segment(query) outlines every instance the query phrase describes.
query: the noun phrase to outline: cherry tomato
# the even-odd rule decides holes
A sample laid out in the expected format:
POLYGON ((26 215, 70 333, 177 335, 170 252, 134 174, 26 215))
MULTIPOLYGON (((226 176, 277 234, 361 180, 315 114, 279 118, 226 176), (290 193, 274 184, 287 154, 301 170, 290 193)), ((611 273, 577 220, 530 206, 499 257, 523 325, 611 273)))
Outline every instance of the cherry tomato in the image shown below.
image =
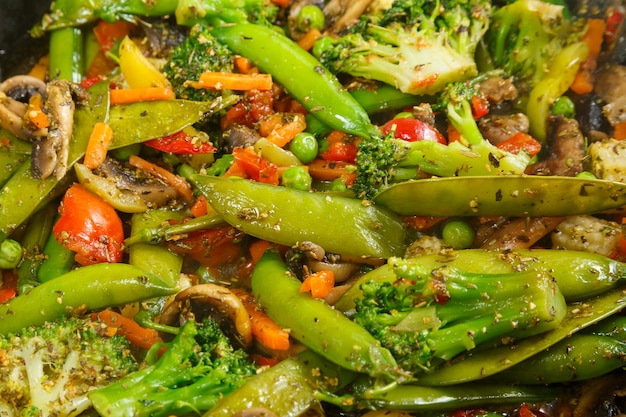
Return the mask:
POLYGON ((115 263, 121 261, 123 256, 122 246, 124 239, 123 225, 120 217, 113 207, 100 197, 88 191, 82 185, 76 184, 67 190, 62 200, 59 210, 60 216, 53 228, 53 233, 58 242, 70 250, 76 252, 76 261, 82 265, 107 262, 115 263))
POLYGON ((243 148, 235 148, 232 153, 233 156, 237 164, 242 167, 246 174, 246 177, 258 182, 278 185, 280 177, 279 175, 277 166, 271 163, 254 152, 243 148))
POLYGON ((410 142, 422 140, 426 140, 435 141, 443 144, 447 144, 445 137, 434 127, 431 125, 418 119, 412 118, 395 118, 384 124, 382 128, 382 133, 386 135, 394 129, 395 129, 395 137, 410 142))
POLYGON ((334 142, 329 144, 327 149, 322 153, 318 156, 327 161, 354 163, 355 162, 358 150, 356 145, 353 143, 338 142, 334 142))
POLYGON ((541 150, 541 143, 539 142, 531 136, 523 132, 517 132, 508 139, 502 142, 497 145, 498 148, 509 152, 514 154, 518 154, 522 149, 531 156, 537 155, 541 150))
POLYGON ((183 131, 180 131, 171 135, 156 139, 149 140, 143 143, 148 146, 163 152, 178 154, 201 154, 212 153, 217 149, 209 142, 203 142, 183 131))
POLYGON ((216 266, 234 262, 242 256, 242 245, 238 243, 243 238, 243 233, 232 227, 227 225, 199 231, 193 232, 186 237, 182 239, 170 242, 168 246, 170 250, 178 254, 187 255, 206 266, 216 266))

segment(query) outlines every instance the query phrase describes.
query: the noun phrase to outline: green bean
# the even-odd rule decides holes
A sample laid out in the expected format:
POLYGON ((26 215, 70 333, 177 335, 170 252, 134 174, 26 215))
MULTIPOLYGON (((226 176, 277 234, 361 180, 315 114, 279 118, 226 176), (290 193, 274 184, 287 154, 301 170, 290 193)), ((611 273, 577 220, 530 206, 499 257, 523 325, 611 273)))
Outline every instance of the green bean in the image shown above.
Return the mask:
POLYGON ((83 46, 83 29, 74 27, 68 27, 54 30, 50 33, 49 52, 49 73, 52 78, 62 79, 77 83, 81 82, 84 73, 83 46))
POLYGON ((129 264, 115 264, 101 263, 80 268, 35 287, 29 293, 18 296, 0 306, 0 334, 15 333, 30 325, 40 325, 48 321, 86 311, 95 310, 173 294, 178 290, 159 277, 129 264))
POLYGON ((346 317, 340 312, 326 305, 323 301, 312 298, 310 294, 299 292, 300 281, 291 274, 278 252, 270 250, 265 252, 253 271, 251 281, 252 291, 255 298, 271 318, 284 328, 290 329, 290 335, 326 359, 346 369, 376 376, 385 376, 402 379, 403 375, 399 375, 395 361, 388 350, 380 346, 379 342, 363 328, 346 317))
POLYGON ((297 100, 310 112, 324 124, 334 129, 353 134, 360 137, 367 137, 379 135, 377 128, 372 124, 367 113, 359 104, 344 88, 334 75, 324 68, 317 59, 286 36, 270 28, 253 24, 237 24, 214 29, 212 33, 217 39, 236 53, 248 58, 262 71, 270 74, 297 100))
POLYGON ((61 276, 70 271, 74 263, 74 258, 75 252, 68 249, 58 242, 54 235, 50 234, 43 248, 43 254, 45 259, 41 264, 37 272, 38 281, 42 283, 61 276))
POLYGON ((254 408, 266 408, 281 417, 294 417, 303 415, 306 411, 320 406, 318 398, 318 391, 333 392, 343 387, 354 378, 356 374, 336 366, 331 362, 310 350, 306 350, 295 356, 284 360, 272 367, 252 377, 242 386, 218 402, 211 410, 204 414, 204 417, 229 417, 239 412, 254 408))
POLYGON ((494 375, 493 379, 500 383, 529 384, 551 384, 587 380, 601 376, 626 365, 626 343, 607 336, 588 334, 583 334, 579 332, 559 342, 545 350, 504 371, 494 375))
POLYGON ((329 252, 372 257, 385 257, 401 255, 404 250, 405 232, 401 219, 373 205, 364 205, 361 200, 333 195, 295 190, 286 187, 269 185, 243 179, 217 177, 202 175, 193 175, 190 181, 225 221, 245 233, 272 242, 290 246, 303 241, 311 241, 321 246, 329 252), (303 222, 303 218, 309 218, 315 221, 303 222))
POLYGON ((558 328, 544 333, 521 340, 513 345, 481 350, 476 350, 462 358, 440 368, 432 374, 424 375, 420 378, 420 384, 427 385, 449 385, 478 380, 497 374, 537 354, 563 340, 575 333, 600 321, 623 309, 626 305, 623 289, 618 288, 589 300, 584 303, 573 303, 568 306, 568 312, 558 328))
POLYGON ((57 213, 58 204, 56 201, 45 206, 38 211, 28 220, 23 234, 20 239, 24 250, 23 260, 17 268, 18 280, 18 294, 27 294, 31 289, 40 284, 37 275, 39 267, 44 260, 44 256, 42 252, 44 246, 51 232, 57 213))

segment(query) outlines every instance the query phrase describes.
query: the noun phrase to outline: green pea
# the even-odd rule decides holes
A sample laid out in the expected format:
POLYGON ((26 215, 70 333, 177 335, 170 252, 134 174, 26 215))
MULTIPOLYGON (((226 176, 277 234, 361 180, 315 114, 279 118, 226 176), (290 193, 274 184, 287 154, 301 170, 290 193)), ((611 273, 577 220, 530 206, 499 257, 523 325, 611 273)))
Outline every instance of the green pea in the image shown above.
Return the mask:
POLYGON ((443 225, 442 232, 442 237, 445 243, 451 246, 455 249, 465 249, 471 247, 475 236, 475 232, 471 226, 467 222, 460 220, 450 220, 443 225))
POLYGON ((319 57, 327 50, 332 46, 335 41, 334 41, 332 37, 328 36, 324 36, 320 38, 314 43, 311 53, 316 57, 319 57))
POLYGON ((310 191, 312 183, 312 179, 307 169, 303 166, 293 166, 284 171, 282 175, 282 184, 286 187, 302 191, 310 191))
POLYGON ((325 17, 322 10, 318 7, 314 5, 305 5, 300 11, 298 15, 297 20, 298 29, 302 31, 302 32, 306 32, 311 29, 315 29, 322 30, 325 25, 325 17))
POLYGON ((576 175, 577 178, 593 179, 597 179, 596 175, 591 172, 587 171, 583 171, 577 174, 576 175))
POLYGON ((318 153, 319 146, 317 140, 313 134, 306 132, 301 132, 293 138, 290 144, 289 150, 303 163, 308 163, 315 159, 318 153))
POLYGON ((399 113, 398 113, 393 117, 394 119, 405 118, 415 118, 412 112, 404 111, 399 113))
POLYGON ((574 118, 575 114, 575 105, 569 97, 565 96, 562 96, 555 100, 552 106, 551 111, 552 115, 561 115, 567 118, 574 118))
POLYGON ((23 253, 21 244, 15 240, 11 239, 6 239, 0 243, 0 269, 11 269, 17 267, 17 266, 22 258, 22 253, 23 253))
POLYGON ((331 186, 330 187, 331 191, 340 192, 346 191, 348 188, 345 182, 340 178, 336 178, 331 182, 331 186))

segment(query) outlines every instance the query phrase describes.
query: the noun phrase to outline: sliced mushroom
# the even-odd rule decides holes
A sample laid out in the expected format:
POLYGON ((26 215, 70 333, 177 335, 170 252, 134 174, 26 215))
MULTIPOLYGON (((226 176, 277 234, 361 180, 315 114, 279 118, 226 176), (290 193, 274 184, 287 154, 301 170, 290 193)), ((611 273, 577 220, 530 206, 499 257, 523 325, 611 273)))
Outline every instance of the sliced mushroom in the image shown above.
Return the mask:
POLYGON ((495 115, 483 117, 478 120, 478 125, 481 132, 485 139, 489 140, 492 144, 496 145, 508 139, 516 133, 520 132, 527 133, 529 128, 529 121, 527 116, 521 112, 509 115, 495 115))
POLYGON ((214 284, 209 283, 192 286, 181 291, 175 296, 174 301, 165 306, 161 319, 165 323, 172 323, 183 312, 189 309, 189 304, 193 301, 197 301, 210 304, 215 307, 222 313, 226 314, 232 321, 240 339, 244 346, 249 346, 252 342, 252 334, 251 330, 250 317, 245 307, 240 299, 232 292, 228 288, 214 284))
POLYGON ((46 91, 46 84, 37 78, 26 75, 20 75, 9 78, 0 84, 0 126, 21 139, 27 140, 31 140, 33 136, 39 136, 47 133, 48 131, 36 133, 30 127, 25 125, 24 118, 28 107, 25 103, 33 94, 38 93, 45 97, 46 91))
POLYGON ((336 33, 345 28, 355 23, 367 8, 370 6, 371 0, 332 0, 327 3, 323 10, 325 15, 331 23, 330 31, 336 33))
POLYGON ((67 173, 69 150, 69 146, 73 130, 75 103, 72 97, 72 88, 70 82, 63 80, 54 80, 47 84, 47 98, 45 105, 51 124, 47 135, 33 143, 32 168, 34 176, 44 179, 54 174, 59 180, 67 173))

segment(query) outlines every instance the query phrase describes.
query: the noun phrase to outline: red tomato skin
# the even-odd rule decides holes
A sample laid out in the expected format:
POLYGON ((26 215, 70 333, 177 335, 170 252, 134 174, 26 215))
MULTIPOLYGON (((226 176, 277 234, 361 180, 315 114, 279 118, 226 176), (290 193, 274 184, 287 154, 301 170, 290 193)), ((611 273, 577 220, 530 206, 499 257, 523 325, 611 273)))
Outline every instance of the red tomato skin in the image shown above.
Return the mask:
POLYGON ((123 255, 122 247, 124 239, 123 224, 121 219, 113 207, 100 197, 88 191, 81 184, 76 184, 68 189, 62 200, 59 210, 60 216, 53 228, 53 233, 55 237, 62 245, 76 253, 76 261, 83 265, 108 262, 113 263, 122 261, 123 255))
POLYGON ((434 127, 429 124, 418 119, 410 118, 396 118, 385 123, 382 128, 382 133, 386 135, 392 131, 395 126, 395 138, 401 139, 410 142, 422 140, 428 140, 438 142, 443 144, 447 144, 447 141, 443 135, 434 127))

